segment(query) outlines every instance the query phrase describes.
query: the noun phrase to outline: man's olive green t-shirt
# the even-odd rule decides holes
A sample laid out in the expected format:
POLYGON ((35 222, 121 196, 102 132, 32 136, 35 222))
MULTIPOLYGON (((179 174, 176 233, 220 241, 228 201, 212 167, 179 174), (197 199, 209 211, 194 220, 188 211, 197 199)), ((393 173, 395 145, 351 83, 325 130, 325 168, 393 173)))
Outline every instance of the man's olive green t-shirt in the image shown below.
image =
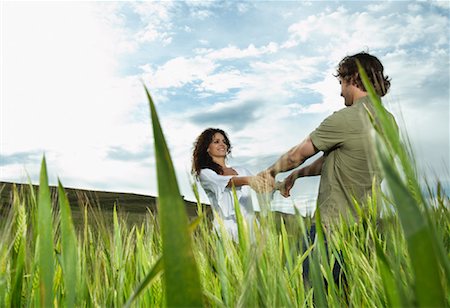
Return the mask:
POLYGON ((368 96, 355 101, 352 105, 334 113, 323 121, 318 128, 311 133, 310 138, 317 149, 324 152, 325 161, 322 167, 320 184, 317 205, 320 209, 321 221, 327 226, 338 219, 341 214, 344 218, 352 217, 358 218, 353 201, 353 197, 358 201, 363 201, 371 193, 374 176, 378 185, 380 180, 380 173, 376 161, 373 142, 374 132, 368 115, 367 110, 374 114, 374 107, 368 96))

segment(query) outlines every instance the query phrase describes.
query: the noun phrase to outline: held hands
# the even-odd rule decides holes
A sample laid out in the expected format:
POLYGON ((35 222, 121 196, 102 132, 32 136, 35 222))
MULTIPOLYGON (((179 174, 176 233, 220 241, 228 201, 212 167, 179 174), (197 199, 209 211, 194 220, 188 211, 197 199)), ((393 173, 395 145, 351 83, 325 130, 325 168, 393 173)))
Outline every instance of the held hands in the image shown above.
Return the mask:
POLYGON ((275 185, 275 181, 273 177, 267 177, 261 176, 261 173, 256 176, 252 176, 250 180, 250 187, 254 190, 259 193, 263 193, 272 192, 274 189, 275 185))
POLYGON ((285 179, 284 181, 275 183, 275 179, 273 175, 271 174, 270 170, 267 170, 260 172, 257 177, 260 177, 267 180, 267 183, 271 183, 269 187, 266 186, 267 189, 262 191, 257 191, 260 192, 270 192, 274 190, 279 190, 281 195, 286 198, 290 196, 290 190, 291 190, 293 186, 295 181, 295 177, 292 176, 292 174, 286 178, 285 179))
POLYGON ((265 170, 261 172, 254 178, 258 178, 261 181, 263 181, 264 185, 258 188, 260 188, 260 189, 255 191, 262 193, 266 193, 273 192, 275 188, 275 179, 273 175, 271 174, 269 170, 265 170))

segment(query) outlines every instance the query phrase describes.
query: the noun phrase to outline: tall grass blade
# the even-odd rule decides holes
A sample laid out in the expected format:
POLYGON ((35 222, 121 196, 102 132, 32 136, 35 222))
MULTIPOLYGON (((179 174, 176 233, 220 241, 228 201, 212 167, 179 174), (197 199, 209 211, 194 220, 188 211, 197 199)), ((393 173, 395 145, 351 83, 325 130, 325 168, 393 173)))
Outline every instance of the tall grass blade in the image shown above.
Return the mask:
POLYGON ((289 273, 292 273, 293 267, 292 254, 291 249, 289 244, 289 240, 286 229, 285 221, 281 218, 281 236, 284 254, 286 259, 286 266, 289 273))
POLYGON ((21 307, 22 295, 23 276, 25 261, 25 242, 21 241, 20 242, 19 246, 13 260, 13 266, 15 274, 14 273, 14 278, 11 290, 11 307, 21 307))
POLYGON ((38 210, 37 214, 38 220, 38 224, 39 260, 39 271, 40 303, 41 307, 49 307, 53 305, 53 288, 54 266, 54 260, 53 253, 54 249, 52 228, 53 224, 52 217, 52 207, 47 172, 45 155, 42 160, 40 178, 38 205, 38 210))
POLYGON ((115 306, 118 305, 118 299, 122 299, 122 295, 123 289, 121 286, 123 285, 123 273, 122 269, 123 261, 124 248, 122 236, 121 227, 119 223, 117 212, 117 207, 115 203, 113 210, 113 235, 114 233, 113 239, 114 243, 113 247, 113 267, 115 279, 117 286, 116 291, 114 295, 114 300, 115 306))
POLYGON ((388 260, 379 243, 375 240, 375 244, 377 255, 377 263, 380 273, 382 280, 383 286, 388 303, 387 307, 407 307, 407 301, 403 290, 399 282, 395 278, 391 270, 393 268, 389 264, 388 260))
POLYGON ((65 303, 67 307, 75 307, 76 302, 77 286, 79 280, 78 273, 79 272, 77 258, 78 260, 78 245, 74 227, 69 202, 64 189, 60 181, 58 179, 58 194, 61 217, 61 242, 62 246, 61 251, 65 296, 65 303))
MULTIPOLYGON (((359 72, 364 85, 377 111, 377 115, 381 124, 380 136, 391 153, 386 156, 386 151, 379 150, 381 165, 385 175, 392 197, 394 201, 407 242, 407 246, 410 257, 414 275, 415 295, 420 306, 429 306, 444 307, 446 302, 442 273, 439 264, 448 262, 439 257, 441 253, 441 244, 436 237, 428 219, 426 206, 422 212, 420 207, 424 199, 417 181, 413 163, 400 139, 395 131, 395 125, 388 115, 361 65, 358 63, 359 72), (398 171, 392 159, 392 155, 397 156, 401 162, 402 170, 398 171), (406 175, 406 183, 404 183, 400 174, 406 175)), ((446 264, 441 264, 445 268, 446 264)))
POLYGON ((12 267, 14 270, 14 278, 12 282, 12 286, 10 295, 11 306, 16 307, 20 307, 22 302, 23 277, 25 264, 26 244, 26 240, 27 222, 24 204, 19 195, 14 185, 13 192, 13 207, 14 219, 15 235, 13 251, 11 255, 12 267))
MULTIPOLYGON (((154 265, 144 278, 135 289, 133 293, 127 301, 124 307, 130 307, 133 302, 152 282, 162 271, 163 269, 162 257, 159 257, 154 265)), ((193 233, 196 227, 199 225, 203 218, 203 216, 199 216, 190 223, 188 229, 189 233, 193 233)))
POLYGON ((133 293, 131 297, 129 298, 124 307, 125 308, 130 307, 133 302, 146 288, 158 275, 158 274, 162 272, 163 268, 162 259, 160 256, 152 268, 145 277, 136 288, 133 293))
POLYGON ((320 216, 320 210, 321 209, 317 208, 315 214, 316 227, 317 237, 315 242, 317 246, 313 250, 311 256, 311 260, 310 264, 311 268, 311 278, 314 291, 313 299, 314 303, 317 307, 328 307, 328 303, 326 295, 324 280, 321 270, 321 264, 323 265, 328 262, 326 256, 323 256, 325 249, 324 238, 320 216))
POLYGON ((233 183, 232 189, 236 219, 237 223, 238 231, 239 246, 241 250, 241 255, 244 259, 242 260, 244 264, 245 263, 245 259, 247 255, 248 254, 249 240, 249 229, 247 225, 247 222, 244 217, 241 210, 239 202, 234 184, 233 183))
POLYGON ((188 230, 190 234, 192 234, 202 221, 205 218, 203 217, 205 216, 202 215, 198 216, 190 222, 189 227, 188 225, 188 230))
POLYGON ((219 238, 216 242, 215 256, 217 267, 217 274, 220 284, 221 288, 221 292, 223 303, 227 306, 231 305, 230 300, 231 294, 229 284, 230 286, 230 282, 227 276, 227 270, 224 250, 223 243, 219 238))
POLYGON ((144 86, 150 106, 155 148, 155 153, 157 170, 158 190, 158 211, 161 229, 166 300, 168 306, 202 306, 202 289, 199 274, 191 245, 191 235, 188 231, 188 221, 184 201, 180 194, 171 158, 159 121, 153 101, 146 87, 144 86))
POLYGON ((431 231, 414 198, 411 196, 398 175, 394 173, 389 163, 384 158, 382 161, 387 180, 397 207, 398 208, 400 220, 407 240, 407 244, 410 257, 415 278, 415 293, 417 297, 417 301, 424 307, 444 307, 446 303, 444 289, 442 285, 441 272, 439 266, 438 254, 432 242, 437 240, 432 237, 431 231))

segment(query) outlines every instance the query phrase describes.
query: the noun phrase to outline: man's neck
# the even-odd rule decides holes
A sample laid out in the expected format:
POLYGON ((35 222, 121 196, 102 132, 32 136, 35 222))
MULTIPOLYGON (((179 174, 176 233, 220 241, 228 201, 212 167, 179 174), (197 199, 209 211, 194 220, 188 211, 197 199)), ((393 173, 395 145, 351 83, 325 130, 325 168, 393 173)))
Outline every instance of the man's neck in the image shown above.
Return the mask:
POLYGON ((355 92, 353 96, 353 103, 354 103, 358 100, 362 98, 367 96, 368 94, 367 92, 363 91, 362 91, 358 89, 358 91, 355 91, 355 92))

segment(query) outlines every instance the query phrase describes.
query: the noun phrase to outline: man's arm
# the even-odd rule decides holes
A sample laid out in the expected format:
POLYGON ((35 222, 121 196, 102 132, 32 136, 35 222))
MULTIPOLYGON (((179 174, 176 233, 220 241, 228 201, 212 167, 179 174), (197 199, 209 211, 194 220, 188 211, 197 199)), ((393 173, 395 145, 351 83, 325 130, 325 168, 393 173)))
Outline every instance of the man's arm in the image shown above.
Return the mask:
POLYGON ((322 156, 315 161, 311 164, 300 169, 294 171, 282 182, 280 182, 276 185, 282 196, 286 197, 290 196, 290 192, 296 180, 301 177, 312 176, 320 175, 325 158, 322 156))
POLYGON ((278 173, 291 170, 299 166, 304 163, 304 161, 315 154, 319 151, 314 145, 311 140, 309 136, 307 138, 280 157, 274 164, 262 173, 268 173, 274 178, 278 173))
POLYGON ((303 177, 320 175, 321 173, 322 168, 324 160, 324 155, 316 160, 311 164, 300 169, 298 169, 292 172, 289 176, 290 177, 294 180, 295 180, 300 177, 303 177))

